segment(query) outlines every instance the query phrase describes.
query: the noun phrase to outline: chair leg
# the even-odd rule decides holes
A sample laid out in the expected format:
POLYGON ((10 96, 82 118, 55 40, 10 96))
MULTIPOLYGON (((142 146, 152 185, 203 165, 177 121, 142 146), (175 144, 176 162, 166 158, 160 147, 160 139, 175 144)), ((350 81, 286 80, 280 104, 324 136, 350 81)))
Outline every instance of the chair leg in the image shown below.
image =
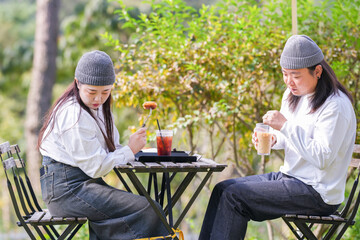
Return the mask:
POLYGON ((42 240, 46 240, 46 239, 40 228, 38 226, 34 226, 33 224, 33 226, 39 236, 42 240))
POLYGON ((56 237, 57 239, 60 235, 57 230, 56 230, 54 226, 50 225, 50 227, 53 233, 54 233, 56 237))
POLYGON ((297 231, 295 228, 294 230, 294 228, 288 220, 283 217, 283 221, 284 221, 295 236, 298 240, 304 239, 303 238, 302 236, 301 238, 297 231))
POLYGON ((336 240, 340 240, 343 235, 350 225, 350 222, 346 222, 345 224, 341 229, 341 230, 338 234, 336 238, 336 240))
POLYGON ((18 225, 24 227, 25 230, 29 236, 31 240, 36 240, 36 238, 32 232, 29 227, 25 222, 21 222, 21 225, 18 225))
POLYGON ((60 236, 58 239, 58 240, 62 240, 66 239, 66 236, 70 234, 74 228, 79 224, 75 223, 71 223, 73 224, 69 224, 62 234, 60 236))
POLYGON ((313 234, 311 230, 306 223, 300 221, 294 220, 294 223, 304 235, 308 240, 317 240, 316 236, 313 234))
POLYGON ((55 240, 54 235, 53 237, 54 234, 49 230, 48 226, 44 226, 46 225, 42 226, 48 235, 51 239, 51 240, 55 240))
POLYGON ((80 229, 83 225, 84 224, 78 224, 76 228, 72 231, 68 238, 68 240, 71 240, 80 229))
POLYGON ((327 232, 323 239, 324 240, 331 240, 334 235, 336 232, 338 228, 341 224, 334 224, 334 226, 333 224, 327 232))

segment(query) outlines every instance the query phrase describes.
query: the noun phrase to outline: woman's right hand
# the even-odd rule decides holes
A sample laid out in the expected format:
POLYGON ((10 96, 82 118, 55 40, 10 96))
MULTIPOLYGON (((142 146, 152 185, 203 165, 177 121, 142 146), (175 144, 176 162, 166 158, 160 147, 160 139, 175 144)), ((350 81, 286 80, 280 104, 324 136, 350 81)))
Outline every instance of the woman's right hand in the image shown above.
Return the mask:
POLYGON ((145 146, 146 142, 146 128, 141 128, 138 130, 129 137, 129 141, 128 145, 134 154, 135 154, 138 152, 145 146))

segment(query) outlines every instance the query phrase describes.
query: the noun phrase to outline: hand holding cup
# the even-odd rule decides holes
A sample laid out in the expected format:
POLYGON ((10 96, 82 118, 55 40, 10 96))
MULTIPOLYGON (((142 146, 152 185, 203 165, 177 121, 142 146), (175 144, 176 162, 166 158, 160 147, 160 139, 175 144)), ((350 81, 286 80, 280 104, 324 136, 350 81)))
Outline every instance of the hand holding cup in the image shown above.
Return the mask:
POLYGON ((271 150, 272 145, 275 143, 273 138, 275 138, 273 134, 269 132, 270 127, 269 126, 262 123, 257 123, 252 138, 254 145, 257 150, 258 155, 269 155, 271 150))

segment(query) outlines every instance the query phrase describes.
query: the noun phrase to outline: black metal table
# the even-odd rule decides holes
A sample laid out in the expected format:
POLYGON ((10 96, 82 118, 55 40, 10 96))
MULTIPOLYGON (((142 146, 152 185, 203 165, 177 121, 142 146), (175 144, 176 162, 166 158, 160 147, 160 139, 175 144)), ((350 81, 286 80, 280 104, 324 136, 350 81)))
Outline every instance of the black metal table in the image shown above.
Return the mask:
MULTIPOLYGON (((122 175, 125 173, 138 193, 146 198, 167 229, 170 235, 174 236, 174 229, 177 229, 183 219, 204 186, 214 172, 222 172, 227 165, 223 164, 219 164, 212 160, 199 157, 196 162, 140 162, 136 161, 123 165, 115 166, 114 171, 128 192, 132 192, 128 184, 122 175), (181 212, 174 225, 172 209, 196 175, 201 172, 206 174, 202 179, 200 175, 201 183, 196 188, 189 201, 181 212), (162 206, 166 216, 168 217, 168 221, 159 210, 151 197, 151 189, 153 185, 154 191, 154 200, 158 202, 162 206), (148 174, 147 190, 138 177, 138 173, 143 173, 148 174), (177 173, 185 173, 185 176, 181 182, 176 187, 173 180, 177 173), (159 190, 158 183, 158 174, 162 175, 161 186, 159 190), (166 195, 167 205, 164 206, 164 199, 166 195), (173 187, 176 190, 172 193, 173 187)), ((174 239, 178 239, 176 236, 174 239)))

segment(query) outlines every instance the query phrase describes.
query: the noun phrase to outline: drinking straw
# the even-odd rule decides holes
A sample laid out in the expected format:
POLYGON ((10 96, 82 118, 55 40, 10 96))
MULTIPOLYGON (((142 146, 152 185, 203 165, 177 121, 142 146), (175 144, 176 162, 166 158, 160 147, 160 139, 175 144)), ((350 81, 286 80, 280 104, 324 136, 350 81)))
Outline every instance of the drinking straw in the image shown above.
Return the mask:
POLYGON ((161 129, 158 119, 157 118, 157 123, 160 135, 164 148, 165 146, 164 141, 162 136, 161 129))

